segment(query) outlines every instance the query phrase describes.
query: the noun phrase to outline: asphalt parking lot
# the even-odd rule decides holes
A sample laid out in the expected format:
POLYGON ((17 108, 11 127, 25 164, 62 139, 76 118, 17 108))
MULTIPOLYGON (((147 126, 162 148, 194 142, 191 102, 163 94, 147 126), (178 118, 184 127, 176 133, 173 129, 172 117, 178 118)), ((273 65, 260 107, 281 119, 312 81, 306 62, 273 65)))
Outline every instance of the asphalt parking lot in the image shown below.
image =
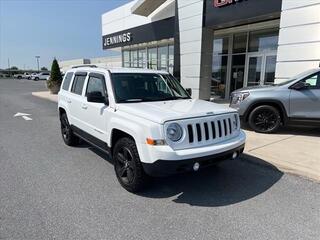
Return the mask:
POLYGON ((30 92, 45 90, 45 82, 41 81, 37 82, 25 80, 0 79, 0 235, 0 239, 320 239, 320 187, 319 183, 283 173, 260 160, 262 164, 254 164, 245 157, 237 161, 228 161, 218 166, 193 174, 185 174, 162 179, 155 179, 146 191, 137 195, 126 192, 117 182, 110 158, 84 143, 80 146, 72 148, 65 146, 61 138, 55 103, 33 97, 30 92), (28 121, 20 117, 12 117, 18 112, 28 113, 32 120, 28 121))

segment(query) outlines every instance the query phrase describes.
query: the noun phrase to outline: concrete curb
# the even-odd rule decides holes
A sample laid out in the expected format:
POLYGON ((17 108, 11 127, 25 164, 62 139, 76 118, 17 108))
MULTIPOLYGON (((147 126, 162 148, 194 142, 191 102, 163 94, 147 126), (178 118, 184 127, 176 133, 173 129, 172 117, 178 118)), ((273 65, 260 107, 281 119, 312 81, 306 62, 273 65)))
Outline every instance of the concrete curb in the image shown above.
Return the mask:
POLYGON ((39 92, 32 92, 32 95, 36 97, 48 100, 53 102, 58 103, 58 95, 51 94, 49 91, 43 91, 39 92))
POLYGON ((306 179, 320 183, 320 176, 316 174, 310 173, 310 172, 300 168, 294 168, 288 164, 284 164, 280 162, 276 162, 268 159, 269 160, 263 160, 255 156, 248 153, 244 153, 245 157, 241 157, 241 160, 244 161, 270 169, 283 172, 287 174, 291 174, 306 179))

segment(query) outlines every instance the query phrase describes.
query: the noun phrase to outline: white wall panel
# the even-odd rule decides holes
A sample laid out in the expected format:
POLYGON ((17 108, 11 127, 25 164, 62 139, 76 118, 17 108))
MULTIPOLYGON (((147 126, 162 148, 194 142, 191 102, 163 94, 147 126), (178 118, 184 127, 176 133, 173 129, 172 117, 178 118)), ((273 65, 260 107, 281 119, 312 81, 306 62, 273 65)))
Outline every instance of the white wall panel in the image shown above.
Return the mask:
POLYGON ((286 10, 294 8, 298 8, 310 5, 319 4, 320 4, 320 0, 283 0, 282 6, 282 10, 286 10))
POLYGON ((301 61, 316 60, 320 61, 320 41, 315 43, 296 44, 292 45, 283 45, 278 47, 278 56, 277 61, 281 62, 286 61, 301 61))
POLYGON ((310 42, 320 41, 320 23, 316 24, 290 27, 288 28, 284 28, 280 29, 279 42, 280 45, 287 44, 310 42))
POLYGON ((296 23, 298 18, 299 20, 298 24, 301 25, 316 23, 320 23, 320 4, 316 5, 315 5, 302 8, 293 9, 289 11, 284 11, 281 16, 281 19, 280 26, 282 28, 294 25, 291 23, 296 23))
POLYGON ((201 52, 202 48, 202 39, 203 31, 202 27, 203 13, 203 0, 177 0, 178 2, 179 21, 180 35, 180 53, 181 75, 181 82, 184 87, 188 88, 192 88, 193 93, 192 94, 192 98, 201 98, 203 94, 200 88, 200 83, 202 80, 200 75, 201 71, 202 63, 202 56, 201 52), (192 11, 200 13, 201 14, 192 14, 192 11), (188 46, 195 48, 190 52, 190 48, 188 46))
POLYGON ((198 15, 187 18, 182 19, 179 23, 180 23, 179 27, 181 32, 188 30, 198 28, 196 29, 202 28, 202 21, 199 21, 199 18, 203 19, 202 18, 202 14, 200 15, 198 15))
POLYGON ((303 62, 281 62, 277 64, 277 74, 276 78, 285 78, 285 79, 293 77, 298 74, 305 71, 310 69, 317 68, 319 65, 319 61, 307 61, 303 62))
POLYGON ((283 81, 283 79, 291 78, 297 74, 312 68, 318 67, 320 62, 320 0, 306 0, 302 1, 290 0, 282 0, 282 9, 280 25, 279 42, 276 71, 276 81, 283 81))
POLYGON ((201 41, 202 37, 202 29, 200 28, 196 29, 195 29, 184 31, 180 31, 180 45, 181 43, 190 42, 201 41))
POLYGON ((181 59, 181 65, 186 66, 193 65, 197 65, 201 63, 201 59, 202 55, 201 52, 196 52, 198 53, 192 52, 194 53, 182 53, 181 56, 182 56, 181 59))
POLYGON ((199 6, 195 7, 194 4, 188 5, 187 5, 184 7, 180 7, 179 13, 181 14, 180 20, 181 19, 183 19, 198 15, 202 15, 203 9, 201 2, 200 2, 199 6))
POLYGON ((201 41, 199 40, 197 41, 195 41, 183 43, 180 44, 180 51, 184 53, 194 53, 201 52, 201 41))

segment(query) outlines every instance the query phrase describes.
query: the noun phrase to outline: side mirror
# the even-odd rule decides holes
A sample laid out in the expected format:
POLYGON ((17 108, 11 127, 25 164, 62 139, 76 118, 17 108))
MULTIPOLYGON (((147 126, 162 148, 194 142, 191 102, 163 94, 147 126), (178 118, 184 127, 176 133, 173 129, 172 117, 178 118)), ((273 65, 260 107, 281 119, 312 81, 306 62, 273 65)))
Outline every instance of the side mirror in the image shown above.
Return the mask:
POLYGON ((103 96, 101 92, 95 91, 96 92, 91 92, 87 94, 87 100, 88 102, 103 103, 107 105, 109 104, 109 102, 107 98, 103 96))
POLYGON ((192 89, 190 88, 186 88, 187 93, 191 96, 192 96, 192 89))
POLYGON ((301 81, 299 81, 299 82, 295 84, 292 86, 291 85, 291 89, 298 90, 307 89, 310 85, 308 83, 301 81))

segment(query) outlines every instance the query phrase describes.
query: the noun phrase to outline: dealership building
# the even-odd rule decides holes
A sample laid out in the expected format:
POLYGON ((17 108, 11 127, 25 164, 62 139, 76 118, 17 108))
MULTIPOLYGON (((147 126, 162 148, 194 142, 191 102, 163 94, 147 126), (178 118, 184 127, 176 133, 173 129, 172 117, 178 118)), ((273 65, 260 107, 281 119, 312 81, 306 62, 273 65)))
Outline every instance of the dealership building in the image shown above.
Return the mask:
POLYGON ((284 81, 303 71, 320 66, 320 0, 135 0, 102 15, 102 43, 103 49, 121 51, 121 62, 123 67, 159 69, 168 71, 177 77, 185 88, 191 88, 193 97, 204 99, 228 99, 231 92, 239 88, 284 81))

